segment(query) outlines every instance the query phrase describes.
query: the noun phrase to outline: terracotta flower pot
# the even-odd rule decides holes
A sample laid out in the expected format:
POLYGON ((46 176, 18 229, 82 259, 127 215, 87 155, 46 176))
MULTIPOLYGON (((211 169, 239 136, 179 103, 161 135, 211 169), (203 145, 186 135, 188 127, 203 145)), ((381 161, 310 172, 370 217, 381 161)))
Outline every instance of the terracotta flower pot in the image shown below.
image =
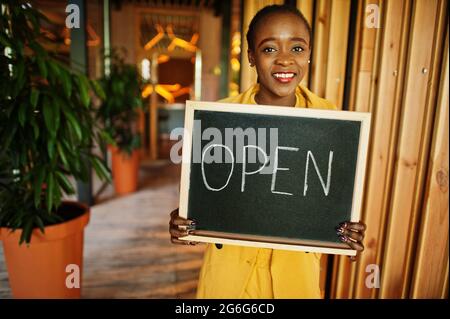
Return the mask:
POLYGON ((3 242, 3 248, 13 297, 18 298, 80 298, 81 294, 84 228, 88 224, 90 215, 89 209, 81 203, 73 202, 63 202, 61 209, 65 210, 70 209, 72 213, 82 214, 66 222, 45 227, 45 235, 38 229, 34 229, 29 246, 24 243, 19 245, 21 230, 13 232, 8 228, 0 228, 0 238, 3 242))
POLYGON ((120 152, 117 147, 110 147, 112 158, 112 170, 114 186, 116 194, 123 195, 133 192, 137 190, 138 181, 139 163, 139 150, 137 149, 132 152, 131 156, 125 153, 120 152))

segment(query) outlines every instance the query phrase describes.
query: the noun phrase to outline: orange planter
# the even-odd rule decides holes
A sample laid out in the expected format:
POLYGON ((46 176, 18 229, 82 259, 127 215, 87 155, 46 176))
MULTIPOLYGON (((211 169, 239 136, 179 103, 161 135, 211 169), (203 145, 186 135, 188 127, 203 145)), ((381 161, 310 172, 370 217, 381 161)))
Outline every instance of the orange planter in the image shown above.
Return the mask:
POLYGON ((3 242, 4 254, 12 293, 15 298, 80 298, 81 294, 83 251, 84 228, 89 222, 90 213, 88 207, 76 202, 64 202, 63 206, 72 206, 72 209, 81 210, 82 215, 63 223, 45 227, 45 235, 38 229, 33 230, 31 241, 29 245, 23 244, 19 246, 20 230, 13 232, 8 228, 0 228, 0 238, 3 242))
POLYGON ((120 195, 128 194, 137 190, 138 179, 139 165, 139 150, 137 149, 132 152, 131 156, 125 153, 120 152, 117 147, 109 147, 112 155, 112 170, 113 178, 114 182, 115 192, 120 195))

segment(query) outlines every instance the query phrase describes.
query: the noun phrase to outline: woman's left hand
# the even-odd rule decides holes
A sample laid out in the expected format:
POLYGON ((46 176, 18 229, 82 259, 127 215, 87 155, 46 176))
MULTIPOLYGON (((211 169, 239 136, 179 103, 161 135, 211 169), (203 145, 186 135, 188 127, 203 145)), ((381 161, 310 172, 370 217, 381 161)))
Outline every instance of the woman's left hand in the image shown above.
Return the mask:
MULTIPOLYGON (((363 240, 365 235, 366 225, 361 222, 356 223, 352 222, 342 222, 336 229, 336 230, 340 240, 345 243, 351 248, 355 250, 359 253, 364 250, 363 240)), ((357 256, 350 256, 351 261, 355 261, 357 256)))

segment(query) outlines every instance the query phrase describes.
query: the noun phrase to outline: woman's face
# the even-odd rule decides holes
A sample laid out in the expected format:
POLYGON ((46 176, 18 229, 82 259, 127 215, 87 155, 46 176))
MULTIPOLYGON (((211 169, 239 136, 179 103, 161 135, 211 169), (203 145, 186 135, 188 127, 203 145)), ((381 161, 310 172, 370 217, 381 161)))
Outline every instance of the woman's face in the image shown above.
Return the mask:
POLYGON ((260 87, 259 95, 266 103, 279 104, 277 101, 295 98, 295 90, 304 76, 308 68, 308 61, 310 57, 310 39, 308 31, 305 25, 298 16, 290 13, 276 13, 265 17, 257 26, 255 31, 254 50, 248 50, 249 59, 250 63, 256 66, 260 87))

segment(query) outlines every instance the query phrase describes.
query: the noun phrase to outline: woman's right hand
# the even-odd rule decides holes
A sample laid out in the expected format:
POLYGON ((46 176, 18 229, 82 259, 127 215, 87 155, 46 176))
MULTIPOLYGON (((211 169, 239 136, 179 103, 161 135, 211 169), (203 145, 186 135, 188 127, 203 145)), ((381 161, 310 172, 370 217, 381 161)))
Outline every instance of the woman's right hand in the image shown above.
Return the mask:
POLYGON ((179 210, 178 208, 173 211, 170 214, 169 230, 171 237, 171 241, 173 244, 190 245, 195 245, 199 243, 185 240, 180 240, 179 238, 189 235, 195 228, 195 221, 183 218, 179 216, 179 210))

